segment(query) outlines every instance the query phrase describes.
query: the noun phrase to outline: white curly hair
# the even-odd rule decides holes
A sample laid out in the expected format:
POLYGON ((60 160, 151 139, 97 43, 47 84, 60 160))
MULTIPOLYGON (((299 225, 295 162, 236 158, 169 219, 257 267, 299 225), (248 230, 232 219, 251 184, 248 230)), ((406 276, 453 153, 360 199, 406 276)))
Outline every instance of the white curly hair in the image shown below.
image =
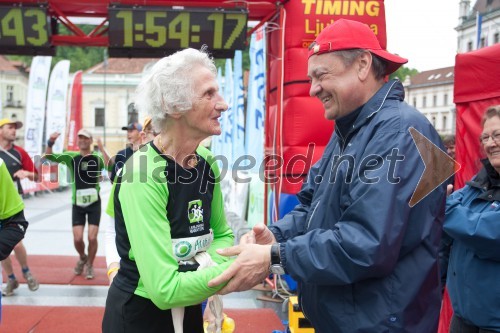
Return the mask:
POLYGON ((154 129, 158 132, 163 128, 165 121, 170 114, 186 112, 192 108, 194 97, 193 77, 196 73, 195 68, 202 66, 210 70, 216 77, 217 71, 213 60, 206 51, 206 47, 199 50, 188 48, 161 59, 152 67, 150 72, 144 77, 136 89, 135 100, 135 106, 139 113, 146 114, 151 116, 154 129))

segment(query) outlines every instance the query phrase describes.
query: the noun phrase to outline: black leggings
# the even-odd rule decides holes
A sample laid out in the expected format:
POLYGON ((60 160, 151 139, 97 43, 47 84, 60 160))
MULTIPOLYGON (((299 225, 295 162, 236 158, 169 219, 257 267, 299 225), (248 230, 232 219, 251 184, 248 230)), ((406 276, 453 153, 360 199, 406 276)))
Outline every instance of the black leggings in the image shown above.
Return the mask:
MULTIPOLYGON (((109 289, 106 304, 102 325, 102 333, 175 333, 170 310, 160 310, 151 300, 123 291, 112 284, 109 289)), ((184 319, 183 326, 184 332, 195 333, 204 333, 202 312, 201 305, 185 307, 184 319)))

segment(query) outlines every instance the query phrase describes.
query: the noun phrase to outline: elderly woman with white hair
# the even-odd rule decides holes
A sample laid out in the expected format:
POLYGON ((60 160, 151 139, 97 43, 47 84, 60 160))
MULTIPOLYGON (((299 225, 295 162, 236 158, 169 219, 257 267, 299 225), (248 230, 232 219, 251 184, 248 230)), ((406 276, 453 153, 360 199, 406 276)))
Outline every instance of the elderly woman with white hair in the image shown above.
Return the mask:
POLYGON ((114 194, 114 206, 116 229, 116 243, 120 259, 120 268, 111 285, 108 293, 102 327, 104 332, 203 332, 203 319, 200 303, 218 291, 220 287, 208 288, 208 281, 218 275, 229 266, 229 261, 216 253, 217 249, 233 245, 234 237, 231 229, 226 222, 219 180, 220 173, 211 153, 199 143, 210 135, 221 135, 220 116, 228 108, 219 92, 213 60, 203 50, 185 49, 162 59, 155 64, 148 76, 143 79, 137 90, 135 105, 139 111, 151 115, 153 124, 159 135, 135 153, 127 162, 117 177, 114 194))

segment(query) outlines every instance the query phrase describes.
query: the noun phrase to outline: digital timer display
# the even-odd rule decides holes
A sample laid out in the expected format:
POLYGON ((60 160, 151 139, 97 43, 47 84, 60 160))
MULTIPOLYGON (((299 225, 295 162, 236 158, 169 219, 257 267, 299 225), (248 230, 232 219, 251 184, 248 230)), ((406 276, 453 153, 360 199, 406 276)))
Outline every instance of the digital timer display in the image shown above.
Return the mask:
POLYGON ((49 21, 50 17, 47 14, 47 8, 44 6, 24 6, 20 7, 16 6, 0 6, 0 54, 7 54, 45 55, 53 55, 55 50, 51 46, 51 33, 49 21))
POLYGON ((241 50, 245 48, 248 13, 246 9, 198 8, 185 8, 181 9, 157 7, 134 7, 112 6, 108 8, 109 28, 108 32, 109 40, 110 55, 116 57, 128 57, 142 55, 147 57, 168 55, 178 50, 190 47, 200 49, 202 45, 206 44, 210 52, 215 56, 231 56, 235 50, 241 50))

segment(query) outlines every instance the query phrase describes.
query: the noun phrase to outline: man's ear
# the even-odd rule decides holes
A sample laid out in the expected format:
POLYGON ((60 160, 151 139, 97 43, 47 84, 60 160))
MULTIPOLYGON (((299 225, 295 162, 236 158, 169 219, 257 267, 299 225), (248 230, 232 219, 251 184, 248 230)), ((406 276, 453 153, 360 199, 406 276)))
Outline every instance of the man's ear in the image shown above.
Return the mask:
POLYGON ((364 52, 359 56, 357 60, 358 70, 358 76, 361 81, 362 81, 366 80, 371 70, 372 60, 373 55, 369 52, 367 51, 365 52, 364 52))

